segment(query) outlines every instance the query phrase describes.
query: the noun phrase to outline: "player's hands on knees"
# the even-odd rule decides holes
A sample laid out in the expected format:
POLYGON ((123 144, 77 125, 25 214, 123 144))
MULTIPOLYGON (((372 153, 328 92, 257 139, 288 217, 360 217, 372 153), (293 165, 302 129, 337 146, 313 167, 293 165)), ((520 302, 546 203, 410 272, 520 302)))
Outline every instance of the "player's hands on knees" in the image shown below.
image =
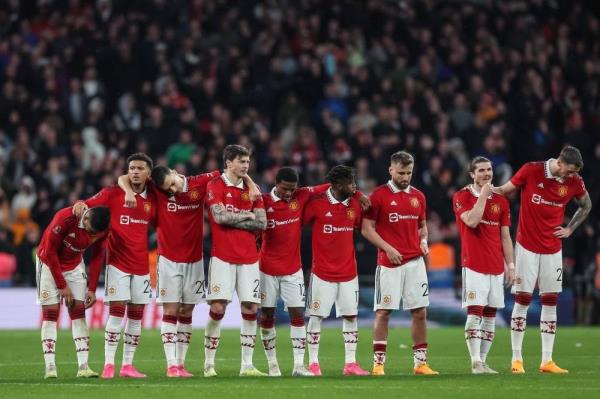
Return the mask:
POLYGON ((91 307, 92 306, 93 306, 96 301, 96 297, 95 292, 89 291, 87 291, 85 299, 85 307, 86 309, 91 307))
POLYGON ((572 233, 572 232, 571 228, 567 227, 557 226, 554 231, 553 234, 555 237, 563 239, 564 238, 568 238, 572 233))
POLYGON ((395 248, 391 247, 387 250, 386 249, 386 254, 388 258, 392 263, 396 265, 400 265, 402 261, 403 257, 395 248))
POLYGON ((73 206, 72 211, 73 215, 75 215, 79 219, 88 208, 88 206, 82 201, 77 201, 73 206))
POLYGON ((62 289, 58 289, 61 300, 64 302, 65 306, 69 307, 73 306, 74 302, 74 298, 73 294, 71 290, 67 285, 66 287, 62 289))
POLYGON ((250 184, 249 187, 249 192, 250 200, 253 202, 257 200, 261 197, 262 194, 258 185, 256 184, 250 184))
POLYGON ((131 192, 126 192, 124 206, 128 208, 135 208, 137 205, 136 196, 135 198, 135 193, 131 192))

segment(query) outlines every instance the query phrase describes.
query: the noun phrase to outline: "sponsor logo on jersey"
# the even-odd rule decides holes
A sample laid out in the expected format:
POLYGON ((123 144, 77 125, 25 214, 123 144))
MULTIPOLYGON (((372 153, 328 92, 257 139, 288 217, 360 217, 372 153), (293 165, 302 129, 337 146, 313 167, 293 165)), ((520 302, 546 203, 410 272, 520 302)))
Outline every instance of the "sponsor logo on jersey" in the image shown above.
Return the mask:
POLYGON ((194 190, 189 193, 189 195, 190 199, 194 200, 194 201, 199 199, 200 195, 198 191, 194 190))
POLYGON ((567 195, 568 191, 568 187, 563 185, 562 185, 558 187, 558 195, 561 197, 565 197, 567 195))
POLYGON ((135 224, 148 224, 149 222, 145 220, 133 218, 127 215, 121 215, 120 218, 120 224, 124 225, 135 224))
POLYGON ((144 210, 146 213, 150 213, 152 209, 152 207, 151 203, 147 202, 145 202, 144 205, 144 210))
POLYGON ((553 206, 558 207, 563 207, 564 205, 560 203, 545 200, 541 195, 537 194, 533 194, 531 199, 532 203, 536 204, 540 204, 553 206))
POLYGON ((176 212, 179 210, 194 210, 200 208, 200 204, 195 204, 183 205, 177 204, 173 202, 168 202, 167 205, 167 210, 170 212, 176 212))
POLYGON ((414 220, 418 219, 418 215, 402 215, 395 212, 392 212, 388 214, 388 218, 389 222, 393 223, 397 222, 401 220, 414 220))
POLYGON ((289 209, 293 211, 296 211, 299 207, 298 201, 294 199, 290 201, 289 205, 289 209))
POLYGON ((420 204, 417 198, 413 197, 410 199, 410 203, 412 207, 417 208, 421 205, 420 204))
POLYGON ((323 232, 327 234, 343 232, 353 232, 355 228, 351 227, 338 227, 328 224, 327 224, 323 226, 323 232))
POLYGON ((347 211, 347 216, 349 220, 354 220, 356 215, 355 212, 355 210, 351 208, 350 207, 347 211))
POLYGON ((490 207, 491 212, 494 214, 499 214, 501 209, 499 205, 495 203, 492 203, 490 207))
POLYGON ((272 229, 279 226, 283 226, 299 222, 301 218, 297 217, 296 218, 292 218, 284 220, 280 220, 268 219, 267 222, 267 229, 272 229))
POLYGON ((383 299, 383 303, 384 305, 388 305, 390 304, 392 299, 391 295, 384 295, 383 299))
POLYGON ((241 195, 241 199, 244 201, 250 201, 250 197, 248 192, 243 192, 241 195))

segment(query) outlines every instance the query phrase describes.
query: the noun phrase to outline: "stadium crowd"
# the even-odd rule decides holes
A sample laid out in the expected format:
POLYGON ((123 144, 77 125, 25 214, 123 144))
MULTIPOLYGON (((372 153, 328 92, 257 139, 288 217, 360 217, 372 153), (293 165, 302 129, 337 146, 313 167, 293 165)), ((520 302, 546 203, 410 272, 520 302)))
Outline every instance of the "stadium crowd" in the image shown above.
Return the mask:
MULTIPOLYGON (((41 233, 57 210, 112 184, 125 170, 125 160, 131 152, 147 152, 157 164, 165 164, 187 175, 221 168, 220 154, 226 144, 240 143, 253 148, 252 176, 265 191, 271 188, 277 168, 286 165, 298 167, 303 185, 318 184, 332 165, 347 164, 356 167, 358 187, 365 193, 388 179, 389 154, 403 148, 415 154, 417 165, 413 184, 427 193, 430 239, 459 248, 451 195, 468 181, 466 170, 469 158, 481 154, 493 160, 497 185, 506 181, 524 162, 554 157, 567 142, 581 149, 586 163, 582 173, 595 205, 600 195, 600 19, 581 2, 545 0, 517 1, 323 1, 127 0, 8 0, 0 11, 0 279, 3 285, 34 285, 33 254, 41 233)), ((592 215, 564 246, 571 284, 581 299, 600 301, 600 226, 595 207, 592 215)), ((374 257, 366 245, 358 245, 359 268, 370 274, 374 257)), ((589 322, 589 313, 579 321, 589 322)))

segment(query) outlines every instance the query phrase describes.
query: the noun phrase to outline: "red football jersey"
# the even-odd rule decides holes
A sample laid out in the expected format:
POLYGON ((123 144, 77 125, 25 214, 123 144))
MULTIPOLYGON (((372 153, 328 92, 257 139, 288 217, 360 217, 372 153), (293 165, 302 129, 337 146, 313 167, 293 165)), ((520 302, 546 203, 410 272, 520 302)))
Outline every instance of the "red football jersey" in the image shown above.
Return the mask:
POLYGON ((156 193, 157 203, 157 230, 158 254, 174 262, 188 263, 197 262, 203 258, 203 238, 204 206, 208 182, 221 174, 218 170, 210 173, 187 177, 184 181, 183 191, 170 197, 153 183, 149 183, 149 187, 156 193))
POLYGON ((104 189, 89 199, 85 200, 88 207, 105 206, 109 208, 111 213, 111 229, 108 237, 107 248, 108 253, 107 264, 115 266, 120 270, 129 274, 144 275, 149 273, 148 254, 148 225, 155 222, 156 214, 156 196, 146 188, 141 194, 136 194, 137 207, 133 208, 124 207, 125 192, 117 186, 111 186, 104 189))
POLYGON ((549 167, 550 160, 545 162, 530 162, 522 166, 516 174, 510 180, 516 187, 521 189, 521 202, 516 240, 526 249, 532 252, 540 254, 551 254, 560 251, 562 246, 561 239, 552 235, 556 227, 562 226, 566 206, 573 197, 579 198, 586 194, 584 182, 579 175, 563 179, 556 178, 551 175, 549 167))
POLYGON ((109 232, 91 234, 86 231, 81 220, 72 214, 72 207, 62 209, 57 212, 43 234, 36 253, 40 260, 50 268, 58 289, 65 288, 66 284, 62 273, 73 270, 81 263, 83 254, 86 249, 92 247, 92 256, 90 264, 90 276, 96 279, 90 278, 90 290, 95 290, 97 282, 97 277, 102 266, 103 255, 102 246, 109 232))
MULTIPOLYGON (((376 188, 370 196, 372 206, 364 213, 364 218, 374 220, 377 233, 403 256, 402 265, 413 259, 423 256, 420 244, 419 223, 426 220, 426 199, 422 192, 411 186, 404 190, 400 190, 391 180, 387 183, 376 188)), ((388 258, 384 250, 378 249, 377 254, 377 265, 389 267, 396 267, 401 265, 394 265, 388 258)))
POLYGON ((312 224, 312 272, 323 280, 331 282, 343 282, 353 280, 357 275, 357 265, 355 256, 354 237, 354 230, 360 226, 362 212, 359 202, 353 197, 349 198, 342 202, 337 201, 333 196, 330 188, 324 193, 315 195, 307 205, 303 219, 305 224, 312 224))
POLYGON ((476 228, 470 228, 459 218, 463 213, 472 209, 477 201, 479 194, 473 190, 472 186, 468 186, 454 193, 453 198, 453 206, 461 240, 461 265, 479 273, 499 275, 504 272, 504 259, 501 238, 501 226, 510 226, 510 209, 508 200, 503 196, 494 194, 487 200, 481 221, 476 228))
MULTIPOLYGON (((252 264, 257 262, 259 258, 259 253, 257 248, 255 232, 219 224, 215 222, 211 212, 209 212, 209 219, 211 224, 212 238, 212 242, 211 255, 231 264, 252 264)), ((252 203, 249 194, 249 188, 242 183, 235 187, 224 174, 221 177, 215 178, 208 183, 208 206, 221 203, 227 211, 238 213, 241 211, 251 211, 255 209, 264 209, 262 197, 252 203)))
POLYGON ((325 184, 314 187, 303 187, 296 190, 289 202, 277 197, 274 189, 269 193, 262 194, 267 217, 267 228, 262 235, 262 242, 260 254, 260 271, 273 276, 281 276, 294 274, 301 269, 300 247, 301 239, 302 217, 304 209, 312 195, 325 191, 331 185, 325 184))

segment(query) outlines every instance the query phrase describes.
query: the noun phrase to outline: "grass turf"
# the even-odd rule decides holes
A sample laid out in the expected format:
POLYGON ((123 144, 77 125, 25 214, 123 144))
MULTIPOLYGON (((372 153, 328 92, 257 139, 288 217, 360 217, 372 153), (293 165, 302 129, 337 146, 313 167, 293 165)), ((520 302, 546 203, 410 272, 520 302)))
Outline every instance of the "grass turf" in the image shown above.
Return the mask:
MULTIPOLYGON (((540 337, 536 328, 530 328, 526 336, 524 352, 526 375, 512 375, 508 370, 511 356, 509 329, 499 329, 488 362, 500 375, 471 375, 463 331, 459 328, 442 328, 429 330, 430 364, 441 376, 412 376, 412 357, 409 331, 405 328, 391 330, 388 345, 388 357, 385 377, 342 377, 341 372, 344 360, 341 327, 325 329, 322 334, 320 360, 324 376, 319 378, 290 378, 292 358, 288 328, 278 328, 278 359, 284 378, 238 378, 240 358, 239 331, 224 330, 217 358, 218 377, 210 379, 202 378, 203 352, 202 330, 195 331, 185 365, 196 377, 188 379, 170 379, 165 376, 165 362, 159 332, 155 330, 144 330, 135 359, 136 368, 149 376, 143 380, 132 380, 117 378, 111 380, 75 378, 77 368, 74 347, 69 331, 60 331, 57 346, 57 363, 59 376, 57 380, 43 380, 44 365, 38 331, 0 331, 0 398, 54 398, 113 399, 143 397, 267 399, 296 397, 309 398, 371 398, 375 397, 446 398, 480 396, 486 399, 515 397, 542 398, 600 397, 600 363, 599 328, 559 328, 554 356, 560 366, 570 370, 569 375, 542 375, 537 370, 540 357, 540 337)), ((103 332, 94 331, 91 338, 90 366, 100 373, 103 362, 103 332)), ((358 359, 363 367, 370 370, 372 360, 371 333, 370 329, 361 329, 358 359)), ((265 355, 259 343, 255 352, 255 364, 261 371, 266 371, 265 355)), ((120 349, 117 355, 117 374, 121 353, 120 349)))

